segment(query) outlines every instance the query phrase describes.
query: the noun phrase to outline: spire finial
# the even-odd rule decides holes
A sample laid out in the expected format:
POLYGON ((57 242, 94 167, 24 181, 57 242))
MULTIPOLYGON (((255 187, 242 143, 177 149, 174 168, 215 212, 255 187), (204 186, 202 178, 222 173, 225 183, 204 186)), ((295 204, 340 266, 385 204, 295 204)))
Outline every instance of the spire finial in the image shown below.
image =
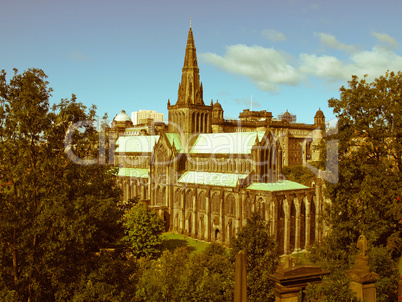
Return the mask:
POLYGON ((190 17, 190 29, 192 26, 192 17, 190 17))

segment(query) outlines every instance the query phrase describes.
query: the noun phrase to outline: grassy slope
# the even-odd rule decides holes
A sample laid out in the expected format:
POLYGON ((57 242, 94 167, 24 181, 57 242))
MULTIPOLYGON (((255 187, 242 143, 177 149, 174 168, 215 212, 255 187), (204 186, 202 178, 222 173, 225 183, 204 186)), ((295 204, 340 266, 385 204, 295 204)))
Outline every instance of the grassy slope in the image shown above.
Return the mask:
POLYGON ((164 249, 166 249, 172 251, 176 248, 179 247, 187 247, 188 250, 193 253, 198 253, 204 250, 209 244, 209 243, 191 238, 181 235, 169 232, 163 234, 164 240, 164 244, 163 242, 164 249))

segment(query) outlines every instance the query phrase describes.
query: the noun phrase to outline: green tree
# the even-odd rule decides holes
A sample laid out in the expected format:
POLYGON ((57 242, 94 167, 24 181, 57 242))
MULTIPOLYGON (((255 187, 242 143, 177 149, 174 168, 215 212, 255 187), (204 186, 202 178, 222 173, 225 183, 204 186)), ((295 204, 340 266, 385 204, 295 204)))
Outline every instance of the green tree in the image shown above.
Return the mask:
POLYGON ((390 254, 391 252, 389 248, 381 246, 382 247, 372 247, 369 252, 370 261, 370 265, 371 269, 379 274, 380 279, 376 283, 376 289, 379 293, 377 296, 377 302, 397 301, 397 297, 395 293, 398 291, 398 281, 400 277, 396 261, 392 259, 390 254))
POLYGON ((156 212, 151 209, 144 203, 140 202, 133 207, 124 215, 123 222, 126 235, 122 238, 128 245, 131 251, 136 258, 145 257, 150 257, 154 258, 160 256, 162 249, 162 245, 163 239, 161 235, 164 229, 164 221, 158 216, 156 212))
POLYGON ((308 186, 310 186, 312 182, 316 177, 316 175, 310 170, 307 167, 303 166, 284 166, 282 170, 283 174, 285 175, 286 179, 302 184, 308 186))
POLYGON ((168 251, 164 251, 161 257, 155 260, 148 260, 144 258, 141 259, 142 274, 139 280, 136 294, 136 298, 141 301, 158 302, 163 301, 167 302, 172 301, 181 301, 181 293, 183 293, 187 283, 187 278, 189 274, 188 267, 189 251, 185 248, 177 248, 172 252, 168 251))
MULTIPOLYGON (((325 218, 331 228, 331 233, 322 243, 318 243, 312 248, 311 259, 330 269, 340 268, 344 270, 350 268, 353 263, 356 252, 356 243, 360 234, 364 234, 368 238, 370 248, 385 248, 389 250, 388 256, 395 260, 400 257, 400 249, 396 243, 401 242, 401 225, 397 222, 401 218, 400 204, 398 200, 402 193, 400 185, 402 181, 402 101, 401 97, 402 89, 402 73, 387 72, 384 76, 379 77, 370 83, 364 78, 359 80, 355 75, 349 83, 349 87, 340 87, 341 99, 332 99, 328 101, 338 119, 338 133, 327 137, 338 141, 338 153, 336 158, 329 158, 329 162, 338 165, 338 183, 326 183, 326 195, 333 202, 325 218)), ((384 294, 381 288, 377 288, 378 297, 384 294)), ((395 288, 391 287, 382 286, 382 288, 395 288)), ((397 297, 395 292, 392 297, 397 297)))
POLYGON ((169 301, 184 302, 191 301, 198 302, 209 301, 214 302, 233 301, 234 283, 234 266, 229 256, 227 249, 220 245, 214 243, 209 245, 206 249, 198 254, 190 254, 187 248, 177 248, 172 252, 168 251, 164 251, 161 257, 155 260, 147 260, 143 257, 140 261, 143 269, 142 274, 139 280, 136 294, 136 298, 145 301, 169 301))
POLYGON ((217 243, 211 243, 204 251, 198 254, 195 254, 190 257, 188 267, 189 275, 186 279, 187 285, 184 289, 182 296, 182 301, 209 301, 213 302, 228 301, 233 301, 234 295, 234 265, 230 258, 230 255, 228 249, 217 243))
POLYGON ((4 69, 0 74, 0 265, 0 294, 6 297, 12 297, 16 301, 48 301, 61 300, 70 300, 78 279, 91 271, 90 258, 91 252, 97 252, 100 247, 111 247, 122 234, 122 229, 118 222, 120 214, 115 204, 120 200, 121 192, 116 186, 114 172, 108 165, 82 165, 72 162, 70 157, 65 153, 64 141, 67 131, 72 124, 84 120, 88 121, 82 130, 71 133, 70 151, 80 158, 91 158, 99 153, 96 147, 98 134, 94 127, 95 107, 89 109, 77 102, 74 94, 70 100, 63 100, 50 111, 49 98, 52 90, 48 86, 47 77, 43 71, 38 69, 30 69, 21 74, 16 70, 12 78, 8 83, 4 69))
POLYGON ((74 295, 71 301, 76 302, 95 302, 102 301, 109 302, 130 301, 135 297, 135 293, 138 275, 138 264, 132 259, 127 259, 124 253, 111 251, 101 253, 99 257, 94 257, 92 264, 93 266, 89 274, 83 275, 82 276, 74 292, 74 295))
POLYGON ((232 239, 231 243, 232 247, 231 253, 233 262, 234 262, 236 254, 241 250, 247 253, 247 263, 246 267, 247 275, 247 293, 248 301, 274 301, 275 299, 273 291, 274 282, 269 279, 269 275, 273 273, 279 263, 279 254, 277 245, 274 239, 269 232, 268 225, 257 213, 253 213, 252 218, 247 220, 247 224, 239 230, 236 237, 232 239))
POLYGON ((328 277, 323 277, 322 283, 318 284, 309 284, 305 291, 305 301, 310 302, 320 301, 321 302, 360 302, 360 300, 356 297, 354 292, 351 289, 349 284, 350 280, 346 274, 340 272, 332 274, 328 277))

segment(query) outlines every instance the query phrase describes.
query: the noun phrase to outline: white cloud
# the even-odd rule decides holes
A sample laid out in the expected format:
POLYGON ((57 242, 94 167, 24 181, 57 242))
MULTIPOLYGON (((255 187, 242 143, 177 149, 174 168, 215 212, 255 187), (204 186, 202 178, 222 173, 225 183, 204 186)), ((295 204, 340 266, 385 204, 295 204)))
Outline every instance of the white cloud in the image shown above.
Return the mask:
POLYGON ((398 44, 396 40, 388 35, 389 34, 384 34, 373 32, 372 31, 372 35, 376 37, 380 42, 383 42, 391 46, 392 48, 397 49, 398 49, 398 44))
POLYGON ((301 66, 300 67, 299 72, 308 76, 312 75, 318 78, 323 78, 330 82, 336 81, 340 79, 344 79, 350 77, 350 73, 348 73, 346 66, 340 60, 335 57, 331 56, 318 56, 315 54, 310 55, 306 54, 301 54, 300 57, 301 66))
POLYGON ((268 91, 275 91, 279 89, 279 85, 297 85, 301 78, 296 69, 289 64, 286 54, 282 54, 272 48, 264 48, 260 46, 248 46, 240 44, 236 45, 228 46, 225 56, 220 56, 216 54, 210 53, 203 54, 202 57, 207 61, 233 74, 239 74, 247 77, 258 86, 261 90, 268 91))
POLYGON ((301 65, 299 71, 307 76, 312 76, 331 82, 341 80, 351 80, 351 75, 355 75, 362 77, 367 74, 368 76, 368 80, 372 80, 380 75, 384 75, 387 70, 394 71, 402 70, 402 57, 391 51, 382 47, 375 46, 370 50, 358 51, 351 55, 348 59, 343 61, 335 57, 326 55, 320 56, 315 55, 301 54, 300 59, 301 65))
POLYGON ((261 34, 265 37, 273 42, 280 41, 286 41, 286 38, 284 34, 273 29, 268 29, 261 32, 261 34))
POLYGON ((351 53, 357 51, 356 47, 354 46, 345 44, 338 41, 336 37, 330 34, 324 33, 320 33, 316 34, 320 37, 321 43, 322 43, 327 46, 332 48, 335 49, 351 53))
MULTIPOLYGON (((226 55, 222 56, 211 53, 201 55, 206 61, 230 73, 242 75, 250 79, 256 86, 265 91, 276 92, 280 91, 282 85, 298 85, 302 81, 314 78, 322 80, 329 83, 350 80, 352 75, 362 77, 367 74, 369 81, 384 74, 387 70, 394 71, 402 70, 402 57, 390 49, 379 45, 374 45, 371 49, 361 50, 354 46, 339 42, 336 37, 329 34, 322 33, 318 34, 322 43, 332 48, 344 52, 340 57, 325 54, 321 55, 314 53, 300 53, 297 59, 291 59, 290 55, 272 48, 264 48, 260 46, 233 45, 227 47, 226 55)), ((375 34, 381 42, 386 42, 391 45, 397 46, 396 40, 385 34, 375 34)))

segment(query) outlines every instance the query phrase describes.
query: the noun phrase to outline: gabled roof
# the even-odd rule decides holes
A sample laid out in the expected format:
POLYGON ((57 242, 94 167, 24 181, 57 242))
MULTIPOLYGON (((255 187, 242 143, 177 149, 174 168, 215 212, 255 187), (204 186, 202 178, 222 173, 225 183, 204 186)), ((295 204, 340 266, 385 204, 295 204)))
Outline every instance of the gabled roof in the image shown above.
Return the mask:
POLYGON ((292 181, 287 180, 283 180, 275 183, 254 183, 247 187, 247 190, 252 190, 269 191, 273 192, 274 191, 295 190, 300 189, 308 189, 309 187, 303 185, 292 181))
POLYGON ((119 167, 118 176, 128 177, 145 178, 149 178, 149 169, 130 168, 120 168, 119 167))
POLYGON ((200 134, 194 144, 189 153, 208 154, 250 154, 252 148, 255 143, 257 135, 260 142, 265 132, 263 131, 255 131, 253 132, 244 132, 224 133, 220 133, 200 134))
POLYGON ((179 134, 175 133, 166 133, 166 136, 169 141, 172 147, 174 145, 177 152, 180 153, 184 153, 184 148, 183 148, 179 134))
POLYGON ((182 175, 178 181, 180 183, 184 183, 204 185, 219 186, 232 187, 236 187, 237 183, 239 179, 244 179, 249 175, 247 174, 221 173, 205 172, 193 171, 187 171, 182 175))
POLYGON ((154 146, 157 142, 159 138, 159 135, 153 135, 149 136, 125 136, 119 137, 116 143, 118 146, 115 151, 115 153, 137 152, 142 153, 149 153, 153 152, 153 148, 154 146))

